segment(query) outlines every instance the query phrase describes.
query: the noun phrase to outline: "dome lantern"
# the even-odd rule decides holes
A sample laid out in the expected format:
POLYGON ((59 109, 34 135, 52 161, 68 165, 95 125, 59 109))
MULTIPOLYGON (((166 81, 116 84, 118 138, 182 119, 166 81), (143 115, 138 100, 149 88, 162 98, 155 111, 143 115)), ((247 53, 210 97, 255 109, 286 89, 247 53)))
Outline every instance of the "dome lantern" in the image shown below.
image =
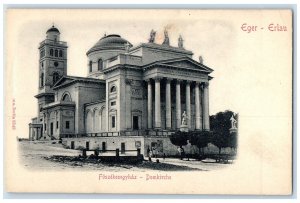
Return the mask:
POLYGON ((53 25, 52 26, 52 27, 47 30, 46 34, 47 36, 46 35, 47 39, 49 39, 55 41, 60 41, 60 33, 58 29, 53 25))

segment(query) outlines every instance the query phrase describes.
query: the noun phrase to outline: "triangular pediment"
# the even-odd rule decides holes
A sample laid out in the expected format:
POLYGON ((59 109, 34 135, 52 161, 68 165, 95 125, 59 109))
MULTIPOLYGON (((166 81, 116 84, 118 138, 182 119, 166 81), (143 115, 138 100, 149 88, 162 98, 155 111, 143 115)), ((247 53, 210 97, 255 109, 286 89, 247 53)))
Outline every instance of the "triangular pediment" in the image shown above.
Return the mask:
POLYGON ((66 76, 64 76, 58 80, 54 85, 53 88, 63 85, 65 85, 66 84, 74 81, 74 79, 66 76))
POLYGON ((190 58, 186 57, 182 58, 178 58, 161 61, 158 61, 158 62, 160 65, 164 65, 172 67, 187 69, 202 71, 210 73, 213 71, 212 69, 190 58))

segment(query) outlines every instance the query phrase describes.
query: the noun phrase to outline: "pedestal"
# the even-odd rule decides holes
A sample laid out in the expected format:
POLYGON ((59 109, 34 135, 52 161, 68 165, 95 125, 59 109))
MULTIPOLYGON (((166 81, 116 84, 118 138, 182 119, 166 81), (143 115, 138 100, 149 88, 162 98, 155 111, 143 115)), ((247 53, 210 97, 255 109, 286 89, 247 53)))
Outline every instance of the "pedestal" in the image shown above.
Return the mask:
POLYGON ((236 133, 237 132, 237 128, 230 128, 229 130, 231 135, 231 133, 236 133))
POLYGON ((183 132, 188 132, 188 125, 181 125, 180 127, 180 131, 183 132))

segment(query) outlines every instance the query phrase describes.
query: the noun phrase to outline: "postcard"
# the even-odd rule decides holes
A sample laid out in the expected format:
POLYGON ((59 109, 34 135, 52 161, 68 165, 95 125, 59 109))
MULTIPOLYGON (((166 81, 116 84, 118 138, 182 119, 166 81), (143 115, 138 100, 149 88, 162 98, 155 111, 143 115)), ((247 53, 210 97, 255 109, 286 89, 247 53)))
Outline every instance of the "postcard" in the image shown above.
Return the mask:
POLYGON ((5 144, 5 192, 152 194, 187 194, 290 195, 292 191, 292 108, 293 38, 292 11, 287 9, 214 9, 21 9, 7 8, 5 15, 5 144))

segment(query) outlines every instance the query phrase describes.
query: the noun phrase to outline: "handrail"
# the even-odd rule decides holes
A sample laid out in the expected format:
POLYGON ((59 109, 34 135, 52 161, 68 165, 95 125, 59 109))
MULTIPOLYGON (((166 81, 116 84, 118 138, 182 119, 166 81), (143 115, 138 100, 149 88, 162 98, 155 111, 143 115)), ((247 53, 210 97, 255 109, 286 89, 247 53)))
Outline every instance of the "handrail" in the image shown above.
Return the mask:
POLYGON ((169 131, 157 130, 153 131, 149 130, 138 130, 134 131, 125 131, 107 132, 89 133, 78 133, 80 134, 72 133, 74 134, 68 133, 64 133, 60 134, 60 137, 63 138, 72 138, 91 137, 108 137, 127 136, 169 136, 175 132, 176 131, 169 131))
POLYGON ((40 46, 41 45, 48 43, 46 44, 54 44, 67 45, 67 42, 62 41, 58 41, 47 39, 43 40, 45 41, 40 42, 40 46))

